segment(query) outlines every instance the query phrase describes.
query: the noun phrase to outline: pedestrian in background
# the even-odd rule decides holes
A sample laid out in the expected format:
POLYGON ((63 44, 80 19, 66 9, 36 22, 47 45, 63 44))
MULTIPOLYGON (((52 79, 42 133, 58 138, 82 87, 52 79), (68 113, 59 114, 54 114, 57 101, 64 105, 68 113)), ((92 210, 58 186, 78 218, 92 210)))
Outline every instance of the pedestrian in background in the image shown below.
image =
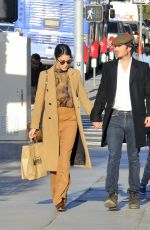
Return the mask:
POLYGON ((44 151, 47 171, 50 171, 51 185, 51 189, 53 202, 58 211, 64 211, 67 198, 67 193, 70 182, 70 162, 75 165, 79 165, 81 167, 91 168, 91 163, 87 146, 84 134, 80 112, 80 101, 83 106, 87 114, 90 115, 92 105, 87 96, 81 81, 79 71, 72 68, 70 66, 72 59, 71 49, 66 44, 58 44, 55 49, 55 55, 56 63, 47 71, 41 71, 37 91, 33 115, 31 125, 31 129, 29 133, 29 138, 31 139, 35 137, 36 129, 39 129, 40 118, 42 114, 42 110, 44 107, 42 122, 44 151))
POLYGON ((31 104, 34 104, 35 100, 35 98, 38 82, 39 77, 40 73, 40 72, 44 70, 44 68, 41 62, 41 58, 39 54, 35 53, 33 55, 32 53, 31 60, 31 104))
MULTIPOLYGON (((150 179, 150 131, 148 130, 147 136, 148 152, 147 160, 146 164, 144 168, 144 172, 141 180, 140 187, 140 193, 145 194, 146 192, 146 188, 148 183, 150 179)), ((145 62, 149 64, 149 68, 150 66, 150 44, 146 43, 143 49, 143 53, 144 54, 140 55, 139 60, 145 62)))
POLYGON ((108 197, 105 202, 105 206, 111 209, 116 209, 118 205, 118 188, 119 170, 122 148, 122 144, 125 140, 127 144, 127 149, 129 165, 129 186, 128 190, 129 196, 129 208, 136 209, 140 207, 139 201, 137 196, 140 188, 140 172, 139 151, 141 147, 146 145, 146 136, 145 127, 150 127, 150 72, 148 64, 136 60, 132 57, 133 47, 133 36, 125 34, 121 34, 116 37, 112 43, 115 47, 116 60, 106 63, 103 66, 101 83, 99 87, 95 102, 91 114, 91 120, 96 129, 103 126, 103 132, 101 145, 104 146, 108 143, 109 155, 107 168, 106 189, 108 193, 108 197), (102 115, 104 110, 104 118, 102 115))
POLYGON ((150 66, 150 44, 146 43, 143 49, 143 53, 139 56, 139 60, 145 62, 149 64, 149 68, 150 66))
POLYGON ((147 160, 146 164, 144 168, 144 172, 141 180, 140 187, 140 193, 145 194, 146 192, 146 188, 150 179, 150 130, 147 135, 148 152, 147 160))

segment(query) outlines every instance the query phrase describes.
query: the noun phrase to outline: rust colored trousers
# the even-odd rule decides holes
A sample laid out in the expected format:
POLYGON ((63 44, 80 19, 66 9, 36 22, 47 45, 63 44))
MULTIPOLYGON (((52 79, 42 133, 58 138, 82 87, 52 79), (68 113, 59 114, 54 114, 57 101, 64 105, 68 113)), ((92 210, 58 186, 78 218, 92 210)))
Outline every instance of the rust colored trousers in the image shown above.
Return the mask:
POLYGON ((70 160, 71 154, 75 139, 77 131, 77 121, 75 112, 74 108, 59 107, 58 109, 59 127, 59 134, 60 152, 58 161, 58 165, 57 172, 51 172, 50 176, 51 186, 52 197, 54 205, 56 205, 62 201, 62 198, 67 199, 67 192, 69 187, 70 181, 70 160))

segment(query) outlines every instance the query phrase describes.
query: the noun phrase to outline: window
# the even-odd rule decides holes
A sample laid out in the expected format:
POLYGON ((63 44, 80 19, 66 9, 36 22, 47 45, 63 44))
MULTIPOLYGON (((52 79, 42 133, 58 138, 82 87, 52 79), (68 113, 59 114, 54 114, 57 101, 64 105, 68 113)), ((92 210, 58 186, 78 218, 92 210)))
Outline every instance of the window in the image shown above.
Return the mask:
POLYGON ((7 24, 3 23, 3 25, 1 22, 0 27, 0 31, 14 31, 14 24, 9 24, 11 25, 7 24))
POLYGON ((118 27, 117 22, 109 22, 108 25, 108 33, 118 33, 118 27))

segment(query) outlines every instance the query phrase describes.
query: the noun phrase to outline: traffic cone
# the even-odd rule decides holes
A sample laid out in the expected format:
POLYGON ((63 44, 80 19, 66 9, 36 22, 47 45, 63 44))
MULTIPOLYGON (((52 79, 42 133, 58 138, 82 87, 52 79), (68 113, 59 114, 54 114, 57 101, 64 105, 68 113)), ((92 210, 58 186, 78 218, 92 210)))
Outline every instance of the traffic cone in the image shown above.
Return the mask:
POLYGON ((139 57, 142 53, 142 49, 143 51, 141 40, 139 38, 138 46, 138 50, 137 55, 138 59, 139 57))

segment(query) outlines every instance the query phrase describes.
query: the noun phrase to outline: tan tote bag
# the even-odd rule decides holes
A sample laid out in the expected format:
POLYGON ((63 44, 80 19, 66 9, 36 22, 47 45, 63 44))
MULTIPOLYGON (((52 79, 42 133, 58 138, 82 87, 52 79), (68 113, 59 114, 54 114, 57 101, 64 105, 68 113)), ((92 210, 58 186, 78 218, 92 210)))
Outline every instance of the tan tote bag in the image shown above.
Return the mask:
POLYGON ((46 172, 44 157, 43 144, 41 141, 40 143, 36 142, 34 143, 30 143, 32 144, 22 146, 21 164, 21 177, 22 179, 33 180, 38 179, 47 175, 47 170, 46 172))

